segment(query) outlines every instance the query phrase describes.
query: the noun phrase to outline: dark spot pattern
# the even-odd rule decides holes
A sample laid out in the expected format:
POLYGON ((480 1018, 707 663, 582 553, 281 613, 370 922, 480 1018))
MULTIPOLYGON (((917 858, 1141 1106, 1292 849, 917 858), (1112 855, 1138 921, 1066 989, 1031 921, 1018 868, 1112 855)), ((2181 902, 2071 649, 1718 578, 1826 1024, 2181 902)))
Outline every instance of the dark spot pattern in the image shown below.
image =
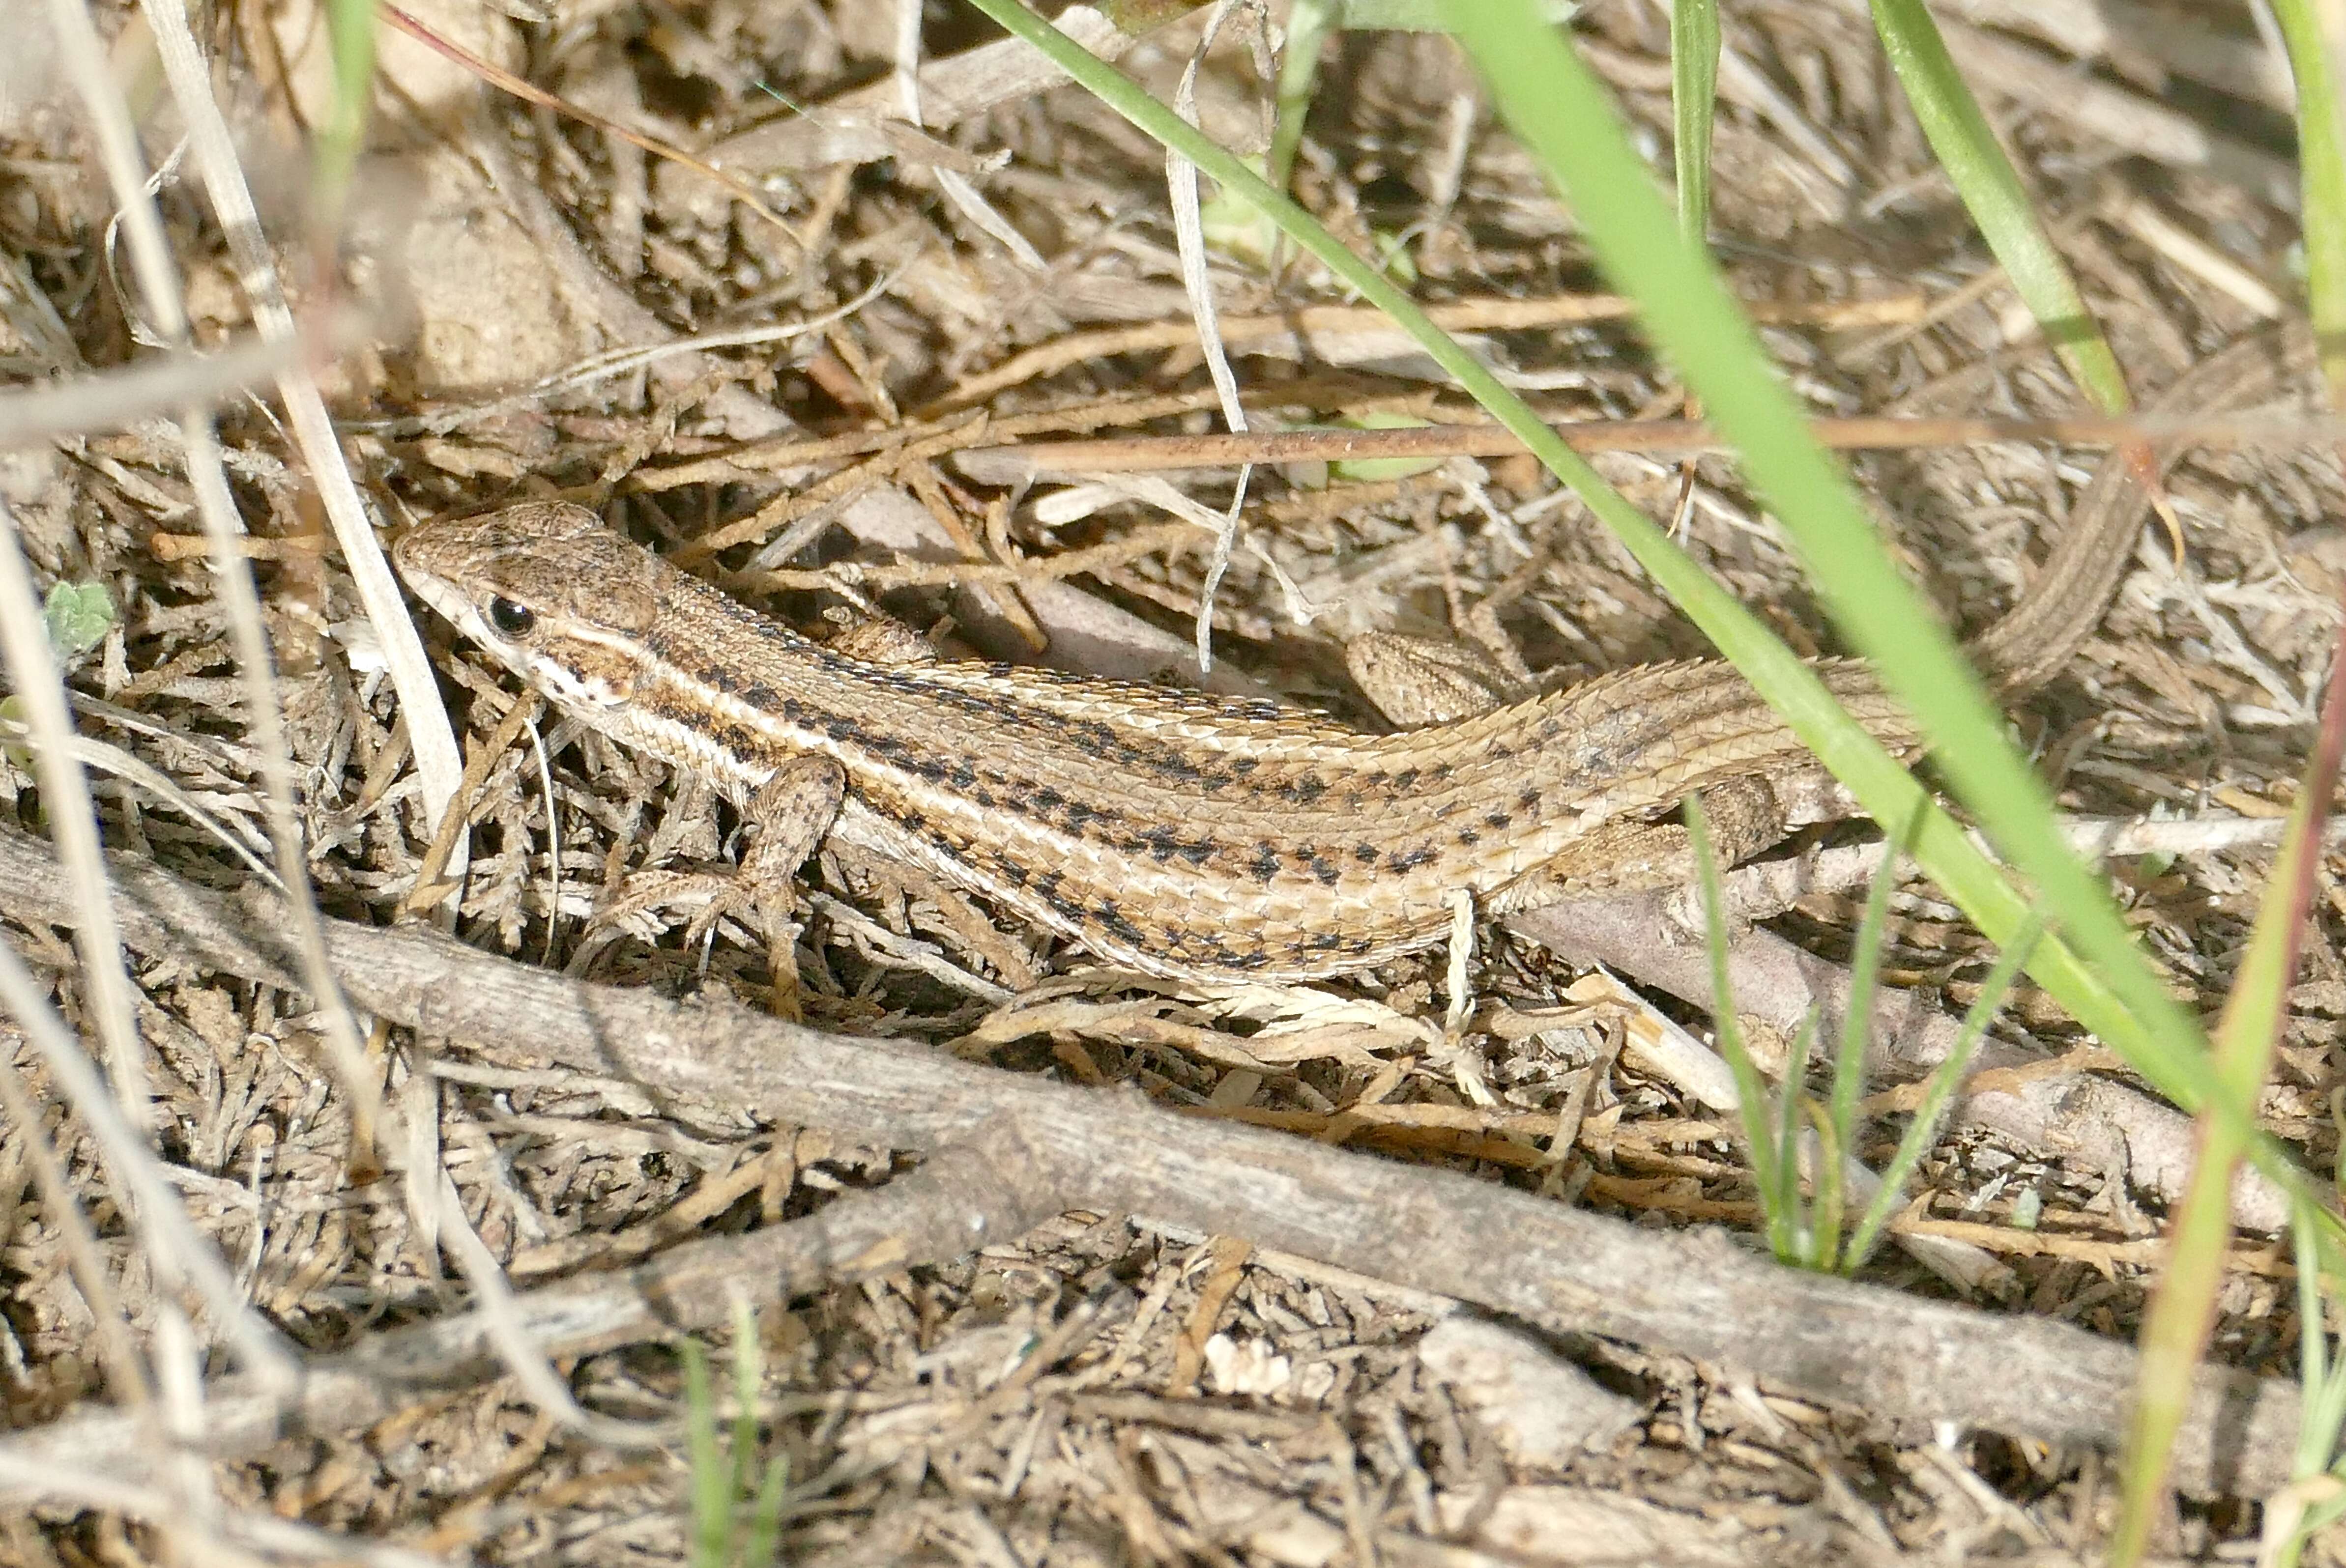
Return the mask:
POLYGON ((1147 946, 1148 934, 1124 916, 1117 902, 1114 899, 1103 898, 1095 902, 1091 913, 1100 926, 1119 939, 1136 947, 1147 946))

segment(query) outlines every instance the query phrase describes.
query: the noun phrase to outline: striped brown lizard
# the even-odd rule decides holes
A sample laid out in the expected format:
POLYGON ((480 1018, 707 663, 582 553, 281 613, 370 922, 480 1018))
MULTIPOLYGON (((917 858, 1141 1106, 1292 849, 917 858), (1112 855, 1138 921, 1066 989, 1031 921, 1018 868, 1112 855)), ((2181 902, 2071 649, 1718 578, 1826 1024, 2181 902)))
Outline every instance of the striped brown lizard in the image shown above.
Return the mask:
MULTIPOLYGON (((710 778, 744 800, 760 830, 743 867, 745 900, 786 881, 825 835, 922 868, 1082 944, 1102 961, 1172 977, 1304 979, 1356 970, 1443 941, 1462 892, 1488 913, 1525 910, 1578 891, 1657 886, 1686 876, 1683 830, 1667 820, 1690 794, 1705 798, 1727 857, 1740 858, 1847 807, 1836 784, 1731 666, 1712 661, 1637 667, 1442 723, 1372 736, 1287 708, 1000 664, 939 659, 907 639, 862 635, 821 644, 759 615, 565 503, 537 503, 421 525, 397 542, 395 559, 419 595, 524 680, 596 730, 710 778)), ((2021 603, 1974 646, 2008 690, 2043 680, 2090 634, 2126 565, 2147 503, 2139 473, 2113 454, 2021 603)), ((2190 372, 2154 406, 2200 411, 2278 396, 2304 350, 2267 337, 2235 346, 2190 372)), ((1826 659, 1816 670, 1860 723, 1902 756, 1920 748, 1912 725, 1855 662, 1826 659)))

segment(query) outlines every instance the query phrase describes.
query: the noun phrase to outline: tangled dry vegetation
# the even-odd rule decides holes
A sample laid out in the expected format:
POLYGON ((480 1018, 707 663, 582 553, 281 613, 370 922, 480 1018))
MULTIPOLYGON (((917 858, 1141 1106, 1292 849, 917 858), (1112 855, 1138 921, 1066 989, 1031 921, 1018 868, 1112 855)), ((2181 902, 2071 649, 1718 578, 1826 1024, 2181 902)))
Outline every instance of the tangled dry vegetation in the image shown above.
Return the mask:
MULTIPOLYGON (((1215 407, 1175 249, 1161 152, 1080 91, 1049 85, 969 11, 926 7, 923 123, 900 118, 894 8, 850 0, 570 5, 533 25, 456 0, 413 7, 423 26, 607 121, 699 150, 755 185, 770 215, 696 169, 484 86, 474 72, 391 32, 331 273, 306 249, 295 155, 324 114, 323 27, 303 0, 247 0, 209 13, 198 43, 303 320, 367 314, 315 368, 340 445, 302 449, 301 417, 274 393, 217 410, 230 489, 261 586, 325 952, 357 1010, 339 1045, 336 1015, 301 978, 301 923, 268 893, 264 741, 203 552, 189 458, 159 419, 0 451, 0 480, 41 584, 98 585, 116 617, 70 674, 74 711, 117 871, 155 1147, 193 1236, 172 1239, 88 1111, 14 1024, 17 1099, 0 1148, 0 1558, 38 1563, 267 1560, 669 1562, 688 1551, 679 1336, 756 1309, 758 1458, 785 1464, 781 1549, 795 1562, 1669 1562, 2090 1560, 2107 1528, 2112 1446, 2163 1207, 2180 1190, 2189 1133, 2026 992, 1861 1289, 1765 1268, 1749 1237, 1753 1202, 1705 1023, 1650 909, 1486 929, 1459 1009, 1441 957, 1279 992, 1149 983, 1088 967, 949 888, 841 851, 811 864, 793 956, 807 1033, 761 1012, 772 956, 730 924, 689 947, 688 911, 590 923, 632 873, 730 852, 733 809, 689 778, 546 717, 536 740, 512 682, 425 625, 465 764, 461 910, 426 873, 457 762, 392 694, 394 629, 368 615, 348 547, 328 544, 337 460, 382 524, 561 494, 673 552, 698 544, 711 574, 801 624, 861 600, 963 647, 1111 677, 1186 680, 1212 537, 1180 511, 1227 501, 1229 472, 1006 488, 955 459, 966 448, 1080 436, 1204 431, 1215 407), (276 1385, 174 1247, 209 1247, 270 1353, 296 1355, 299 1387, 276 1385)), ((2270 454, 2203 453, 2169 481, 2185 549, 2153 528, 2096 634, 2014 714, 2067 810, 2141 821, 2113 873, 2145 944, 2204 1007, 2222 996, 2270 859, 2333 636, 2346 543, 2334 465, 2270 454)), ((1889 85, 1862 6, 1749 1, 1729 8, 1715 249, 1785 372, 1817 412, 2052 414, 2076 406, 1889 85)), ((2286 78, 2243 7, 1977 3, 1947 18, 2136 388, 2146 394, 2293 310, 2286 78)), ((1341 676, 1344 640, 1371 628, 1478 642, 1550 679, 1706 650, 1606 535, 1526 458, 1257 475, 1240 544, 1216 594, 1212 681, 1373 722, 1341 676)), ((1664 417, 1684 398, 1605 295, 1567 216, 1437 35, 1362 32, 1334 40, 1296 188, 1355 245, 1405 253, 1420 297, 1559 420, 1664 417)), ((0 87, 0 341, 12 384, 77 381, 168 334, 114 249, 88 107, 43 46, 0 87)), ((2102 455, 2031 443, 1862 454, 1852 462, 1887 528, 1950 622, 1977 627, 2024 593, 2102 455)), ((2232 1371, 2188 1435, 2163 1548, 2228 1558, 2254 1540, 2260 1498, 2286 1478, 2298 1324, 2270 1191, 2247 1184, 2211 1359, 2232 1371)), ((1313 266, 1248 248, 1246 224, 1216 253, 1211 286, 1250 406, 1289 423, 1381 413, 1473 416, 1400 334, 1332 293, 1313 266)), ((94 1041, 82 920, 36 841, 56 806, 19 753, 0 772, 5 937, 94 1041)), ((1910 1001, 1884 1010, 1884 1088, 1913 1076, 1993 957, 1926 884, 1898 895, 1886 959, 1910 1001)), ((1827 640, 1775 529, 1730 463, 1694 464, 1687 544, 1797 643, 1827 640)), ((259 255, 240 250, 199 144, 158 195, 194 341, 244 341, 259 255)), ((2346 978, 2318 909, 2266 1124, 2318 1170, 2337 1157, 2329 1094, 2346 978)), ((1739 954, 1758 1014, 1795 1020, 1847 955, 1856 894, 1821 877, 1739 954)), ((1657 148, 1668 131, 1666 6, 1589 5, 1575 25, 1624 109, 1657 148)), ((1266 88, 1235 33, 1199 87, 1205 127, 1226 146, 1263 135, 1266 88)), ((1196 16, 1123 38, 1121 65, 1167 97, 1198 36, 1196 16)), ((1685 491, 1676 458, 1617 453, 1606 472, 1656 515, 1685 491)), ((100 7, 125 82, 158 56, 142 15, 100 7)), ((165 161, 189 113, 134 92, 151 163, 165 161)))

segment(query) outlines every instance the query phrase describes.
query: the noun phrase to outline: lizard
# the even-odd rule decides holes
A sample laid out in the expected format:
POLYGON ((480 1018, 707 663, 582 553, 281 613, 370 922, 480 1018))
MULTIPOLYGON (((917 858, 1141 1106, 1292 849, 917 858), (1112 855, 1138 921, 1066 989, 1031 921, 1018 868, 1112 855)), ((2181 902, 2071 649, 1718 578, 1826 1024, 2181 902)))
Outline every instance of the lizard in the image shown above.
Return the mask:
MULTIPOLYGON (((1370 967, 1446 940, 1461 892, 1488 913, 1515 912, 1585 891, 1660 886, 1687 875, 1684 830, 1662 819, 1692 794, 1705 799, 1726 860, 1755 854, 1793 829, 1847 812, 1842 791, 1731 665, 1696 660, 1636 667, 1447 721, 1372 736, 1297 709, 1002 664, 940 659, 884 636, 816 642, 745 606, 565 502, 426 522, 396 540, 393 559, 419 596, 556 706, 617 740, 709 777, 743 801, 760 830, 740 874, 753 887, 786 879, 826 835, 929 871, 1078 942, 1104 962, 1172 978, 1314 980, 1370 967)), ((1975 644, 2014 691, 2053 672, 2097 624, 2148 502, 2140 471, 2113 453, 2029 595, 1975 644)), ((2296 339, 2239 344, 2188 374, 2155 406, 2209 407, 2271 392, 2302 356, 2296 339)), ((1922 749, 1918 730, 1857 661, 1825 658, 1812 667, 1861 724, 1902 759, 1922 749)))

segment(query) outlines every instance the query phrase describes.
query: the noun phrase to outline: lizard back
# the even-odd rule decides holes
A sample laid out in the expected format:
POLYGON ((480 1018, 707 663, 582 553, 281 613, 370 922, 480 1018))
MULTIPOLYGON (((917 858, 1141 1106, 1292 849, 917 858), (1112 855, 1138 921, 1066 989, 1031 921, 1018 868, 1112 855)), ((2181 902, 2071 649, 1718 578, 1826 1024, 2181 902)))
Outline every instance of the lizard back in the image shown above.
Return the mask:
MULTIPOLYGON (((596 728, 746 792, 801 752, 833 757, 846 773, 848 798, 837 830, 867 847, 915 861, 1130 967, 1179 976, 1312 978, 1359 968, 1436 942, 1449 931, 1454 893, 1501 901, 1607 822, 1667 813, 1687 796, 1733 780, 1761 780, 1777 790, 1790 826, 1810 819, 1831 785, 1799 741, 1730 667, 1715 662, 1643 666, 1446 724, 1372 736, 1290 708, 994 663, 865 657, 803 637, 622 538, 581 507, 544 504, 425 524, 400 541, 397 561, 421 595, 523 677, 596 728)), ((1860 667, 1827 660, 1818 672, 1866 726, 1900 750, 1912 748, 1912 728, 1860 667)))

